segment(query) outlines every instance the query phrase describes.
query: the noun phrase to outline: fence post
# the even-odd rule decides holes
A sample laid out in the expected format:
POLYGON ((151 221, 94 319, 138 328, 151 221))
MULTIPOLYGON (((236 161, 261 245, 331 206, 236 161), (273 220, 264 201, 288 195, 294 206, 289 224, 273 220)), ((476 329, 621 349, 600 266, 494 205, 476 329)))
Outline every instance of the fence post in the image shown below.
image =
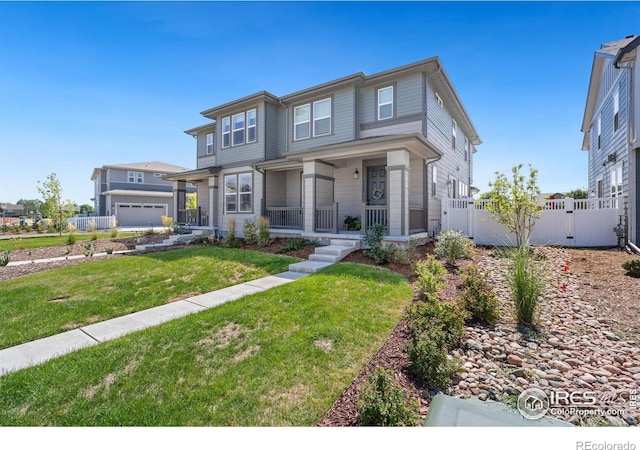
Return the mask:
POLYGON ((475 235, 475 218, 474 201, 467 201, 467 234, 469 238, 473 240, 475 235))
POLYGON ((339 205, 336 201, 336 203, 334 203, 334 215, 333 232, 334 234, 338 234, 338 209, 339 205))

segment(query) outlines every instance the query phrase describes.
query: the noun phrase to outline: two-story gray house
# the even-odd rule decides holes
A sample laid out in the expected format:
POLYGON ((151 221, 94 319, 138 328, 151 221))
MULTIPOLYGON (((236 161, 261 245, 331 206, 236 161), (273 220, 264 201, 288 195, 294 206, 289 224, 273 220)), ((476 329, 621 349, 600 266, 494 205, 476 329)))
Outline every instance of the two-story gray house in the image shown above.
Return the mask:
MULTIPOLYGON (((145 162, 139 163, 105 165, 94 169, 91 178, 94 183, 94 207, 97 216, 115 216, 119 226, 162 226, 160 218, 164 215, 173 217, 173 183, 162 178, 168 175, 188 171, 189 169, 161 162, 145 162)), ((191 186, 187 192, 195 192, 195 186, 191 186)))
POLYGON ((626 202, 628 209, 629 239, 635 242, 640 238, 638 227, 640 220, 640 94, 640 67, 637 63, 637 49, 640 44, 640 36, 628 36, 623 39, 603 44, 595 53, 593 61, 582 127, 584 135, 582 150, 588 151, 588 175, 590 196, 596 198, 605 198, 609 197, 626 202))
POLYGON ((226 233, 228 218, 236 218, 237 232, 241 234, 244 221, 261 215, 269 217, 273 232, 321 237, 331 234, 346 234, 345 217, 360 218, 363 231, 375 223, 384 224, 390 238, 406 239, 413 234, 437 233, 440 227, 441 199, 446 198, 464 198, 470 195, 474 148, 481 140, 439 59, 435 57, 371 75, 358 73, 279 97, 264 91, 205 110, 201 113, 210 123, 185 131, 197 139, 197 169, 166 177, 174 182, 174 209, 185 202, 183 193, 187 182, 197 183, 199 206, 203 214, 202 223, 226 233))

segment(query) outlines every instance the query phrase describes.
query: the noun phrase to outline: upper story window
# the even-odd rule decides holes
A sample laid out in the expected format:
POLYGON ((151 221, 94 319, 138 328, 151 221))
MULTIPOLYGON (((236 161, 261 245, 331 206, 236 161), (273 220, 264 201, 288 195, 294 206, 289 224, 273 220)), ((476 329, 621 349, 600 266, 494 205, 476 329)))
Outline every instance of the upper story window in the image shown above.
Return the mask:
POLYGON ((244 129, 245 131, 245 117, 244 113, 240 113, 232 116, 232 131, 233 129, 232 138, 232 145, 239 145, 244 144, 245 136, 244 129))
POLYGON ((140 172, 128 171, 128 182, 131 183, 143 183, 144 176, 142 172, 140 172))
POLYGON ((619 88, 616 88, 613 99, 614 104, 613 117, 613 122, 614 132, 618 130, 619 126, 619 88))
POLYGON ((298 106, 294 108, 294 140, 300 140, 310 138, 311 136, 316 137, 331 134, 331 119, 332 111, 331 98, 327 98, 310 103, 298 106))
POLYGON ((230 117, 226 117, 222 119, 222 147, 225 148, 230 146, 230 117))
POLYGON ((378 89, 377 94, 377 119, 380 120, 388 119, 393 117, 393 86, 389 86, 387 87, 378 89))
POLYGON ((601 117, 599 114, 597 121, 597 148, 600 149, 601 147, 601 117))
POLYGON ((470 145, 469 140, 465 135, 464 140, 464 160, 467 161, 469 160, 470 145))
POLYGON ((455 120, 453 118, 452 120, 452 148, 455 149, 456 147, 457 128, 457 124, 455 120))
POLYGON ((213 133, 210 133, 206 134, 206 154, 209 155, 213 154, 213 133))
POLYGON ((434 164, 434 166, 432 166, 432 179, 431 194, 434 198, 438 195, 437 184, 438 179, 437 172, 437 168, 434 164))
POLYGON ((230 117, 224 117, 222 120, 222 147, 224 148, 255 142, 257 134, 256 130, 257 122, 256 108, 248 111, 236 114, 230 117))

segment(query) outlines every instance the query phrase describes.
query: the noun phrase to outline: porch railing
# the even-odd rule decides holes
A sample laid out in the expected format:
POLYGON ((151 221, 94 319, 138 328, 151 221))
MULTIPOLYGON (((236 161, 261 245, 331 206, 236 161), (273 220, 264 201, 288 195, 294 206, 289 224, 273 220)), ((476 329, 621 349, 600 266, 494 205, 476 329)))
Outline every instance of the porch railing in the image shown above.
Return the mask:
POLYGON ((369 229, 376 224, 381 224, 384 228, 388 230, 388 211, 387 206, 378 206, 364 205, 364 212, 363 216, 364 220, 362 226, 363 232, 369 229))
POLYGON ((412 233, 422 232, 426 230, 425 217, 425 209, 421 207, 415 207, 409 206, 409 232, 412 233))
POLYGON ((197 209, 178 209, 177 219, 176 223, 180 224, 199 225, 201 224, 198 222, 199 212, 199 208, 197 209))
POLYGON ((338 233, 338 203, 334 203, 333 205, 327 206, 317 206, 315 212, 315 231, 320 232, 325 232, 338 233))
POLYGON ((303 229, 304 216, 302 207, 265 207, 265 214, 269 219, 271 228, 286 229, 303 229))
MULTIPOLYGON (((67 222, 71 224, 78 230, 83 231, 87 230, 91 228, 100 229, 108 229, 113 228, 117 225, 116 216, 88 216, 86 217, 70 217, 67 222)), ((7 220, 8 218, 4 219, 7 220)))

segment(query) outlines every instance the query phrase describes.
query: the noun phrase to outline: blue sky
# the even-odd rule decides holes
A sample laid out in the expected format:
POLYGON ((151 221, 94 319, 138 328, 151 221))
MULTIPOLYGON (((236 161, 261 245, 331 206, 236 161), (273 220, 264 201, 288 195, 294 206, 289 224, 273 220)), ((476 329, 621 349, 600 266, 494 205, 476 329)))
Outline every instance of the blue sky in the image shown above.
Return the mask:
POLYGON ((406 2, 334 2, 238 3, 208 2, 0 3, 0 201, 38 198, 37 183, 54 171, 62 183, 65 198, 92 205, 93 185, 90 179, 93 168, 108 164, 158 160, 195 169, 195 140, 182 131, 206 123, 200 111, 263 90, 282 95, 360 71, 369 74, 439 55, 484 143, 475 156, 474 185, 485 191, 496 170, 507 173, 517 163, 530 163, 540 171, 539 184, 544 192, 566 191, 587 185, 587 154, 581 150, 581 124, 593 54, 600 44, 640 32, 640 3, 406 2))

